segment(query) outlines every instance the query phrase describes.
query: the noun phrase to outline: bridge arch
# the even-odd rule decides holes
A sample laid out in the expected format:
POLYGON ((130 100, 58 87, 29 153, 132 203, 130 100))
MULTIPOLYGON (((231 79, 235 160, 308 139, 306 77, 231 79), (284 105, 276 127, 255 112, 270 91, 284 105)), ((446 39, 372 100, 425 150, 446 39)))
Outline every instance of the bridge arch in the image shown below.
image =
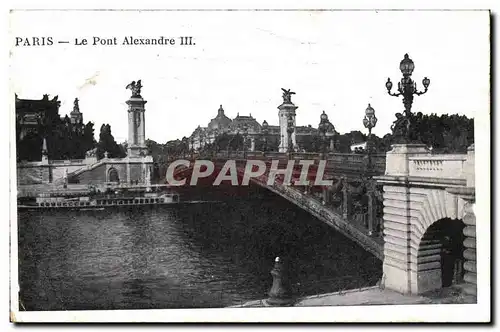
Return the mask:
POLYGON ((442 219, 461 219, 464 213, 465 201, 458 196, 440 188, 439 189, 419 188, 410 188, 410 208, 412 212, 412 240, 418 247, 426 232, 432 224, 442 219))
MULTIPOLYGON (((453 267, 450 262, 452 256, 463 258, 463 232, 464 224, 462 220, 465 212, 466 201, 459 196, 449 192, 445 188, 423 187, 384 186, 384 274, 385 286, 405 293, 420 294, 442 288, 451 284, 449 279, 454 270, 460 270, 459 266, 453 267)), ((462 263, 455 261, 458 266, 462 263)))

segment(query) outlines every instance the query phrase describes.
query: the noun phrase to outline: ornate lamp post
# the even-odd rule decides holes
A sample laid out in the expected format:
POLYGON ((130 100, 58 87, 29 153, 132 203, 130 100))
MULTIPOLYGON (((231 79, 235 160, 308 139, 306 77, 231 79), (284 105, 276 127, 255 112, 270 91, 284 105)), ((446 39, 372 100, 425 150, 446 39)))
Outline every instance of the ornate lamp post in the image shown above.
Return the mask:
POLYGON ((403 102, 405 110, 403 115, 399 113, 396 114, 397 119, 391 128, 394 135, 404 142, 409 142, 411 139, 411 134, 410 129, 412 117, 411 111, 414 95, 419 96, 426 93, 430 84, 430 80, 426 77, 421 81, 424 87, 424 91, 418 91, 416 82, 410 78, 415 67, 414 62, 409 58, 408 54, 404 54, 404 58, 400 63, 400 69, 404 77, 398 83, 398 88, 396 93, 391 92, 393 84, 389 77, 385 85, 389 95, 397 97, 403 95, 403 102))
POLYGON ((376 125, 377 121, 378 120, 375 115, 375 111, 371 106, 369 103, 368 106, 366 110, 365 111, 365 116, 363 119, 363 126, 369 130, 366 146, 367 154, 368 158, 367 171, 370 172, 372 171, 372 161, 371 157, 372 149, 371 135, 372 127, 373 129, 376 125))
POLYGON ((293 144, 292 135, 295 130, 293 119, 291 115, 289 115, 287 119, 287 124, 288 142, 288 152, 294 152, 294 148, 293 144))
POLYGON ((323 155, 326 151, 326 133, 328 129, 329 125, 328 117, 324 110, 323 112, 320 116, 320 122, 318 128, 320 134, 321 140, 321 152, 323 155))
POLYGON ((267 150, 267 143, 268 145, 267 139, 269 128, 269 126, 266 120, 264 120, 262 124, 263 142, 263 152, 266 152, 267 150))

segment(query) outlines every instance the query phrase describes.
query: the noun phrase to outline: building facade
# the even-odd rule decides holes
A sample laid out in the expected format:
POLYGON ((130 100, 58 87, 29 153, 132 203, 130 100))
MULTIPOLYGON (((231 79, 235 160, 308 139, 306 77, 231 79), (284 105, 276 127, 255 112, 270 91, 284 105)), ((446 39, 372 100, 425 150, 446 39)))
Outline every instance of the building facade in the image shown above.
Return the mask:
POLYGON ((295 121, 296 111, 299 108, 291 102, 291 95, 295 93, 283 89, 283 102, 278 108, 277 116, 279 125, 269 125, 265 119, 261 124, 251 114, 247 115, 241 115, 237 113, 236 117, 232 119, 226 115, 221 104, 216 115, 206 126, 198 126, 193 132, 189 138, 190 149, 196 152, 202 150, 209 145, 214 143, 219 136, 226 135, 233 137, 240 135, 244 141, 244 148, 249 151, 262 150, 276 151, 283 152, 300 151, 304 152, 306 147, 311 145, 312 140, 316 138, 326 140, 328 151, 334 151, 334 143, 337 133, 332 123, 328 120, 328 116, 323 112, 320 118, 320 124, 317 129, 310 125, 306 126, 297 126, 295 121))

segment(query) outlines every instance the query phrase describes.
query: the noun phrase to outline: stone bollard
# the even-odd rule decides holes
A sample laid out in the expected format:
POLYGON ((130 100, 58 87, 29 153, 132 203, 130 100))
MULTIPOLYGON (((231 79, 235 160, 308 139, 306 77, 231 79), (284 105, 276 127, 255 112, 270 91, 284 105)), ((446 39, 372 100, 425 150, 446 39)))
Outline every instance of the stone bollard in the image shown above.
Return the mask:
POLYGON ((275 306, 291 306, 293 303, 293 301, 288 283, 287 276, 283 263, 279 257, 276 257, 275 262, 275 267, 271 270, 271 274, 273 277, 273 284, 271 289, 268 294, 269 298, 265 302, 266 305, 275 306))

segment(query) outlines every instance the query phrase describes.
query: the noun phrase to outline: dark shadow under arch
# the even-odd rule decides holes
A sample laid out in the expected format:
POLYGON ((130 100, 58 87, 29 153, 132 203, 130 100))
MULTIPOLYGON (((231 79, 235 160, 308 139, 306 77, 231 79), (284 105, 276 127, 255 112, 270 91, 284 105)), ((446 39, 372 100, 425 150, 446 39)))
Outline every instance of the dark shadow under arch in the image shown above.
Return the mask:
POLYGON ((463 234, 463 229, 465 225, 461 220, 457 219, 443 218, 433 223, 425 232, 420 242, 418 254, 418 262, 419 266, 433 266, 440 269, 441 283, 440 287, 446 287, 463 282, 463 273, 464 275, 463 265, 464 261, 463 256, 464 249, 463 242, 465 238, 463 234))

